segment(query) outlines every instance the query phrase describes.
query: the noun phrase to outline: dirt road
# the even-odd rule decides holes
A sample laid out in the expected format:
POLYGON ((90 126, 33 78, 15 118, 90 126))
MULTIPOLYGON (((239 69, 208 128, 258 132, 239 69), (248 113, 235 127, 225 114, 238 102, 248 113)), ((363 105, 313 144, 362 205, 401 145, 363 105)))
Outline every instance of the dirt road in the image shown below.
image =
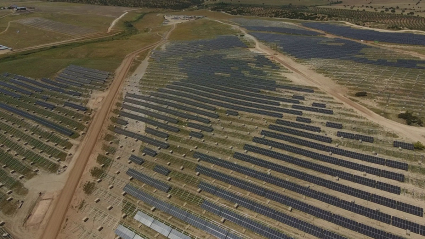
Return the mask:
POLYGON ((111 33, 110 32, 118 21, 128 13, 128 11, 125 12, 120 16, 115 19, 114 20, 111 24, 107 31, 107 33, 111 33))
POLYGON ((70 175, 60 195, 47 225, 42 235, 41 239, 55 239, 59 232, 74 193, 78 185, 81 176, 85 168, 89 158, 98 140, 104 124, 108 122, 107 116, 112 109, 115 100, 119 94, 119 90, 125 80, 133 59, 139 54, 144 51, 155 47, 166 42, 170 34, 175 29, 174 25, 173 28, 167 33, 163 39, 155 43, 133 52, 127 55, 119 67, 116 71, 115 79, 111 85, 107 96, 103 101, 93 120, 93 121, 89 128, 83 143, 83 147, 77 158, 74 166, 71 170, 70 175))
POLYGON ((374 122, 382 126, 390 131, 394 131, 398 135, 415 142, 418 141, 425 142, 425 129, 421 128, 413 127, 393 121, 379 115, 365 107, 351 100, 345 96, 348 90, 344 87, 337 84, 333 80, 318 73, 306 66, 296 62, 289 57, 271 49, 257 40, 256 38, 249 34, 241 27, 219 21, 219 22, 233 26, 243 32, 245 36, 254 41, 256 46, 255 49, 258 51, 273 57, 277 61, 297 75, 295 78, 301 81, 300 83, 313 86, 318 88, 330 95, 348 107, 353 109, 361 115, 369 120, 374 122))

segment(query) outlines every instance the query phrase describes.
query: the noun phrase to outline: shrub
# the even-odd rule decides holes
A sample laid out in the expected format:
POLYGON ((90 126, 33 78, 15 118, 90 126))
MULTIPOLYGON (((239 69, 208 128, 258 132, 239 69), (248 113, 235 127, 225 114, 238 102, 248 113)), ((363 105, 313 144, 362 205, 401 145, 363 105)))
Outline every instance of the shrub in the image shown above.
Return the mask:
POLYGON ((90 172, 92 176, 93 177, 98 179, 101 178, 104 173, 104 170, 103 169, 98 167, 95 167, 91 169, 90 172))
POLYGON ((87 195, 91 195, 94 191, 95 187, 95 182, 92 182, 88 181, 84 184, 83 189, 83 190, 87 195))
POLYGON ((420 150, 421 150, 425 149, 425 146, 419 141, 417 141, 417 142, 413 144, 415 149, 420 150))
POLYGON ((415 124, 421 126, 423 126, 423 121, 419 118, 416 116, 414 116, 412 112, 407 111, 404 113, 400 113, 398 116, 398 118, 405 119, 406 123, 406 124, 410 125, 415 124))
POLYGON ((367 96, 367 92, 358 92, 354 94, 356 95, 354 96, 358 97, 362 97, 367 96))

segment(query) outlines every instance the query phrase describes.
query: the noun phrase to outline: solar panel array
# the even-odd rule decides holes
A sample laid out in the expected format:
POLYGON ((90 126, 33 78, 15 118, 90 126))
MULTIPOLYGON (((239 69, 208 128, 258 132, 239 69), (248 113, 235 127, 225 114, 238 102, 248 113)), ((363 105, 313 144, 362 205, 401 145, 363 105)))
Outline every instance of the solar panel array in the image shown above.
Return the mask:
POLYGON ((197 138, 203 138, 204 135, 203 134, 199 132, 192 131, 189 133, 189 137, 190 136, 197 138))
POLYGON ((146 143, 150 144, 154 146, 160 147, 165 149, 169 147, 169 144, 164 142, 159 141, 133 132, 126 130, 118 128, 116 128, 114 129, 115 133, 122 134, 126 136, 134 138, 146 143))
POLYGON ((139 165, 143 164, 144 163, 144 159, 141 158, 137 156, 132 154, 129 158, 129 160, 139 165))
MULTIPOLYGON (((285 120, 277 119, 276 122, 278 124, 292 127, 293 128, 297 128, 310 131, 317 132, 321 132, 321 131, 320 127, 308 125, 303 124, 285 120)), ((300 117, 297 117, 297 121, 309 123, 311 123, 311 119, 304 118, 300 117)))
POLYGON ((213 130, 213 128, 208 126, 203 125, 191 122, 188 122, 187 125, 188 127, 197 129, 208 132, 212 132, 213 130))
MULTIPOLYGON (((291 198, 248 182, 246 182, 240 179, 233 177, 227 175, 202 166, 198 165, 196 169, 199 172, 205 175, 219 180, 256 194, 275 201, 288 205, 296 209, 346 228, 371 237, 376 238, 380 238, 386 236, 386 238, 402 238, 395 235, 355 221, 326 211, 291 198), (348 225, 344 223, 344 221, 349 223, 348 225)), ((376 220, 386 220, 388 223, 388 218, 387 214, 381 213, 378 211, 366 208, 358 205, 350 207, 351 202, 343 209, 353 210, 353 212, 362 213, 376 220), (365 212, 359 210, 358 208, 365 210, 365 212)), ((306 191, 310 191, 309 188, 305 188, 299 191, 293 190, 298 193, 302 193, 306 191)), ((289 181, 281 180, 282 184, 291 184, 289 181)), ((286 187, 282 185, 279 185, 284 188, 286 187)), ((234 167, 229 169, 234 169, 234 167)))
POLYGON ((142 182, 159 190, 167 193, 171 188, 170 186, 166 184, 161 181, 148 176, 144 174, 133 169, 129 168, 126 173, 127 175, 131 176, 136 179, 142 182))
POLYGON ((123 106, 122 104, 122 109, 124 109, 135 112, 143 114, 149 116, 166 121, 172 123, 176 124, 180 121, 176 119, 171 117, 170 117, 157 113, 153 112, 149 110, 136 107, 126 104, 127 102, 130 103, 134 103, 133 100, 127 99, 125 99, 123 106))
POLYGON ((64 102, 64 106, 70 107, 75 109, 83 111, 87 111, 87 107, 86 107, 76 104, 69 102, 64 102))
POLYGON ((152 157, 155 157, 157 154, 157 152, 152 149, 151 149, 147 147, 145 147, 142 151, 142 153, 146 153, 144 154, 148 155, 152 157))
POLYGON ((156 231, 166 237, 172 239, 190 239, 191 237, 184 234, 180 232, 149 216, 140 211, 138 211, 134 217, 135 220, 156 231))
POLYGON ((374 41, 379 41, 391 43, 405 44, 414 45, 425 45, 425 36, 417 34, 409 33, 394 33, 384 32, 366 29, 358 29, 347 26, 333 24, 319 23, 309 22, 307 23, 303 23, 303 25, 312 28, 318 29, 336 35, 359 40, 374 41))
POLYGON ((36 104, 49 109, 52 110, 55 108, 56 108, 56 106, 52 104, 47 103, 42 101, 36 101, 35 104, 36 104))
POLYGON ((167 138, 170 136, 167 133, 163 132, 150 128, 146 127, 145 130, 146 133, 162 138, 167 138))
POLYGON ((338 129, 342 129, 343 127, 343 125, 339 123, 331 122, 326 122, 326 127, 334 128, 338 129))
POLYGON ((361 140, 365 142, 369 142, 373 143, 374 142, 374 138, 373 137, 364 135, 356 134, 351 133, 347 132, 338 131, 337 134, 338 137, 341 137, 350 139, 361 140))
POLYGON ((301 117, 297 116, 296 119, 296 121, 306 123, 311 123, 312 122, 310 118, 301 117))
POLYGON ((252 26, 245 26, 243 27, 250 31, 259 31, 272 32, 289 34, 304 35, 313 36, 322 35, 321 33, 313 31, 301 29, 296 29, 277 27, 270 27, 252 26))
POLYGON ((153 206, 160 210, 173 216, 185 222, 194 227, 204 231, 214 236, 219 238, 230 239, 240 239, 240 237, 229 231, 197 216, 187 211, 181 209, 175 206, 160 200, 128 184, 122 189, 127 193, 149 205, 153 206))
POLYGON ((236 111, 231 110, 227 110, 226 113, 228 115, 234 116, 238 116, 240 114, 236 111))
POLYGON ((326 109, 313 107, 298 105, 292 105, 292 108, 302 110, 314 112, 319 113, 327 114, 331 114, 331 115, 333 114, 333 110, 326 109))
POLYGON ((326 104, 322 103, 313 102, 312 105, 313 107, 326 108, 326 104))
POLYGON ((2 81, 0 81, 0 86, 3 86, 8 88, 16 92, 18 92, 22 94, 29 95, 29 96, 32 95, 32 92, 28 91, 13 85, 7 83, 2 81))
MULTIPOLYGON (((168 114, 177 116, 186 119, 186 118, 204 123, 210 123, 210 121, 208 118, 197 116, 191 114, 185 113, 156 105, 150 103, 139 101, 138 100, 138 105, 153 109, 158 111, 167 113, 168 114)), ((138 99, 143 99, 143 100, 165 105, 174 107, 175 108, 185 108, 183 109, 188 111, 189 107, 181 106, 177 106, 178 104, 174 105, 171 103, 166 102, 168 101, 163 101, 152 97, 137 95, 138 99)), ((128 94, 127 96, 129 97, 133 97, 133 95, 128 94)), ((193 109, 194 111, 198 111, 199 113, 199 110, 193 109)))
POLYGON ((26 112, 10 106, 2 103, 0 103, 0 108, 1 108, 12 113, 19 115, 23 117, 34 121, 58 132, 65 135, 70 136, 74 134, 74 132, 56 124, 39 117, 30 114, 26 112))
POLYGON ((407 143, 398 141, 394 141, 393 143, 393 147, 399 147, 404 149, 413 150, 414 150, 414 145, 411 143, 407 143))
MULTIPOLYGON (((319 238, 346 238, 339 235, 298 219, 266 206, 238 195, 214 186, 205 182, 201 182, 198 186, 202 190, 231 202, 236 203, 240 206, 285 224, 295 228, 319 238)), ((244 222, 250 222, 253 224, 252 229, 248 227, 250 229, 255 231, 255 232, 268 238, 289 238, 289 237, 276 230, 271 231, 265 226, 259 223, 252 221, 246 220, 244 222)), ((204 201, 201 207, 221 217, 223 216, 227 219, 226 215, 233 213, 224 207, 220 207, 208 201, 204 201)), ((232 216, 229 220, 233 220, 232 216)))
POLYGON ((33 86, 22 82, 15 79, 12 79, 8 82, 14 83, 12 84, 18 85, 22 87, 26 88, 38 93, 43 92, 43 90, 39 88, 33 86))
MULTIPOLYGON (((282 143, 279 143, 269 140, 254 138, 253 142, 259 142, 265 145, 269 145, 273 144, 275 148, 283 149, 289 152, 299 154, 313 159, 332 164, 352 169, 361 172, 365 172, 374 175, 394 180, 398 181, 403 182, 405 178, 403 174, 393 172, 364 165, 353 162, 347 160, 339 159, 335 157, 314 152, 304 149, 296 147, 282 143)), ((346 178, 351 179, 353 178, 347 174, 343 176, 346 178)))
POLYGON ((282 140, 296 144, 312 148, 317 150, 329 152, 343 156, 363 161, 367 162, 381 165, 385 165, 389 167, 396 168, 408 171, 408 164, 406 163, 396 161, 379 157, 356 152, 349 150, 342 149, 340 148, 309 141, 307 140, 301 139, 287 135, 279 134, 271 132, 266 133, 267 131, 262 130, 262 135, 264 131, 264 135, 282 140))
POLYGON ((226 208, 218 206, 208 201, 204 201, 201 206, 205 210, 215 214, 228 220, 240 226, 242 226, 253 231, 258 234, 263 236, 267 238, 282 239, 291 239, 287 235, 277 230, 269 228, 265 225, 255 221, 247 217, 242 216, 226 208))
POLYGON ((250 34, 257 38, 259 40, 264 42, 277 44, 280 49, 290 55, 299 59, 311 59, 315 58, 320 59, 332 59, 347 60, 359 63, 381 66, 396 67, 420 69, 425 69, 424 60, 419 60, 397 59, 397 61, 393 61, 385 59, 378 59, 376 60, 367 58, 362 50, 365 49, 374 49, 374 48, 352 40, 336 38, 315 37, 310 36, 275 34, 271 33, 251 32, 250 34))
POLYGON ((325 136, 314 134, 298 130, 291 128, 275 125, 269 125, 269 129, 281 132, 298 136, 315 140, 323 142, 330 143, 332 142, 332 138, 325 136))
MULTIPOLYGON (((194 157, 207 162, 244 174, 298 193, 303 195, 308 196, 327 203, 368 217, 391 225, 392 216, 351 202, 343 200, 333 196, 284 180, 240 165, 207 155, 201 153, 195 152, 194 157)), ((270 199, 287 205, 291 202, 290 206, 307 213, 320 211, 323 213, 311 214, 315 216, 335 223, 332 217, 344 220, 351 220, 328 212, 317 208, 317 211, 314 206, 301 206, 307 204, 259 186, 211 169, 198 165, 196 171, 229 184, 270 199)), ((244 161, 252 162, 255 164, 261 164, 264 168, 265 162, 267 167, 276 166, 272 164, 267 164, 267 161, 261 160, 248 155, 238 154, 236 157, 244 161)), ((352 221, 356 226, 350 227, 345 227, 360 233, 369 233, 378 229, 370 228, 370 231, 363 231, 356 227, 364 226, 363 224, 352 221)), ((408 213, 423 216, 423 209, 409 204, 410 212, 408 213)), ((363 192, 368 197, 362 199, 373 201, 378 197, 382 199, 384 197, 363 192)), ((399 210, 407 204, 395 201, 397 206, 394 208, 399 210)), ((277 166, 278 172, 280 169, 296 171, 282 166, 277 166)), ((409 222, 416 227, 421 228, 420 224, 409 222)), ((386 202, 395 200, 385 198, 386 202)), ((362 190, 353 189, 360 193, 362 190)), ((378 230, 380 234, 385 233, 378 230)), ((348 188, 346 185, 341 188, 348 188)), ((329 188, 336 190, 334 187, 329 188)), ((388 236, 395 236, 391 234, 388 236)))

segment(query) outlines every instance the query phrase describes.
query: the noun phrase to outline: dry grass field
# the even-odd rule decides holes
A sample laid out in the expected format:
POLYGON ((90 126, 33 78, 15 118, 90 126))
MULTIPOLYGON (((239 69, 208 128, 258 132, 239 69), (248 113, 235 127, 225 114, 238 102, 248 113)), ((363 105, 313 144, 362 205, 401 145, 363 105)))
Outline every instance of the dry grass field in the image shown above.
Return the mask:
POLYGON ((204 4, 225 3, 242 4, 263 5, 268 5, 275 6, 292 4, 295 5, 309 6, 324 5, 328 5, 330 1, 326 0, 263 0, 259 1, 255 0, 206 0, 204 4))

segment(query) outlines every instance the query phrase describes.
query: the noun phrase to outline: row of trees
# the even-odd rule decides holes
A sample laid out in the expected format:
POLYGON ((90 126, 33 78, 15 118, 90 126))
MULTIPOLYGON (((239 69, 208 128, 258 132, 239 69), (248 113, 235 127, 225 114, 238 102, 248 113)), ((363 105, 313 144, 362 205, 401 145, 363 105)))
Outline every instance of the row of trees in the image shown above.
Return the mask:
POLYGON ((156 8, 164 8, 169 9, 180 10, 204 3, 203 0, 48 0, 55 2, 65 2, 80 3, 100 5, 113 6, 137 7, 156 8))

